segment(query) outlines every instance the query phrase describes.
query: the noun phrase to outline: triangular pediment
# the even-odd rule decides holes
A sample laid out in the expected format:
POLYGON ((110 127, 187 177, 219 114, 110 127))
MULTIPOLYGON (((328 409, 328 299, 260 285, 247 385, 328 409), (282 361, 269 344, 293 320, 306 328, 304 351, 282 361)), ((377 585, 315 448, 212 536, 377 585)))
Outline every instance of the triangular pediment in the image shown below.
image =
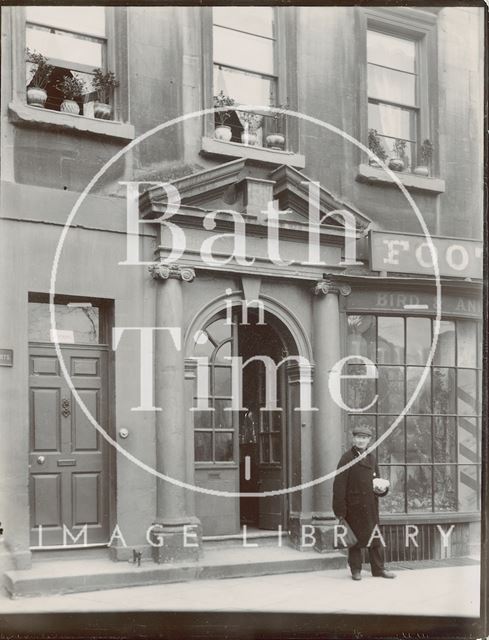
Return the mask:
MULTIPOLYGON (((269 166, 259 166, 243 158, 220 164, 175 180, 170 183, 178 190, 182 205, 207 211, 212 210, 234 210, 247 214, 260 216, 260 210, 266 210, 268 201, 277 200, 281 211, 288 210, 287 222, 307 222, 309 215, 309 199, 310 183, 315 181, 291 166, 281 165, 271 171, 269 166)), ((335 195, 320 184, 318 192, 320 218, 332 213, 324 223, 332 226, 345 227, 342 211, 354 215, 357 229, 364 229, 370 225, 371 220, 356 208, 335 195)), ((165 214, 168 202, 168 194, 163 186, 155 185, 140 196, 140 210, 143 218, 155 218, 165 214)))

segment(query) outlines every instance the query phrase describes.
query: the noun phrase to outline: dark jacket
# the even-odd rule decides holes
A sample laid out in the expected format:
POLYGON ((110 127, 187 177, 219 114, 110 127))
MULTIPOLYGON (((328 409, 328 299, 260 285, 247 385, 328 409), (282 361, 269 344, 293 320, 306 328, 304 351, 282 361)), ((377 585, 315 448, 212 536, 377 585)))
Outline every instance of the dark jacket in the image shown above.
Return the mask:
MULTIPOLYGON (((373 490, 373 479, 380 476, 375 458, 371 453, 335 477, 333 487, 333 511, 338 518, 345 518, 355 534, 361 546, 366 546, 370 538, 373 529, 379 522, 378 499, 373 490)), ((353 447, 340 458, 338 469, 356 458, 360 453, 353 447)), ((372 541, 372 546, 380 543, 378 537, 372 541)), ((386 495, 386 491, 381 495, 386 495)))

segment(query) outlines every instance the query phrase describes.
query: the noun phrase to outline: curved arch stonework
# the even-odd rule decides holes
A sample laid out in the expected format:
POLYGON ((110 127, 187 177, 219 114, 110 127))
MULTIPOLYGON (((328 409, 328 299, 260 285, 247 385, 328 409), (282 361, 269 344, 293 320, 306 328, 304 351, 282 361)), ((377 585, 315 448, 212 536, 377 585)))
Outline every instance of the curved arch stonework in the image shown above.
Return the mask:
MULTIPOLYGON (((290 312, 284 304, 268 295, 260 295, 259 301, 263 301, 265 309, 273 318, 270 324, 274 325, 274 318, 279 321, 280 325, 275 327, 281 337, 285 339, 283 328, 287 330, 294 344, 296 355, 303 357, 312 365, 314 364, 313 351, 309 337, 301 322, 290 312)), ((231 301, 233 307, 241 305, 243 299, 241 290, 235 290, 228 294, 224 293, 213 300, 200 309, 193 317, 185 333, 184 340, 184 349, 185 359, 193 355, 194 337, 197 331, 201 330, 211 319, 219 313, 226 310, 231 301)))

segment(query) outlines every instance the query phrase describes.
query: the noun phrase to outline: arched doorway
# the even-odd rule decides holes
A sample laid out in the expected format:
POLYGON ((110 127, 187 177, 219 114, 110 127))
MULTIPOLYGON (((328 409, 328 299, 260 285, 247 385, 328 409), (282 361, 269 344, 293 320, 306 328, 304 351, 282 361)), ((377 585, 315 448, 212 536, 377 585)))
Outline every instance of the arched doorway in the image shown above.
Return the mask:
MULTIPOLYGON (((195 481, 197 485, 215 490, 250 493, 279 490, 290 485, 290 449, 289 434, 290 424, 289 363, 278 366, 286 356, 297 354, 295 343, 284 323, 271 313, 249 309, 245 317, 240 304, 231 310, 218 312, 202 325, 193 352, 194 357, 206 358, 209 378, 209 405, 214 411, 194 410, 198 406, 197 383, 195 386, 193 408, 195 481), (232 378, 231 356, 242 358, 242 411, 232 411, 232 398, 236 396, 232 378)), ((229 498, 201 493, 196 502, 196 512, 202 523, 204 535, 236 534, 244 524, 249 529, 277 529, 279 525, 286 525, 288 513, 288 496, 251 497, 229 498)))

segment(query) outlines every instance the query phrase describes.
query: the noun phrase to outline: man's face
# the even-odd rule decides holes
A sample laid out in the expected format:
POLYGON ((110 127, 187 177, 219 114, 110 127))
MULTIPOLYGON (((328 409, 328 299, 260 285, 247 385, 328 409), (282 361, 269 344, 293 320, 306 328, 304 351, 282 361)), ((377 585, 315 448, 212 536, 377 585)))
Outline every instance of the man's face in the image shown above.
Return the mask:
POLYGON ((366 449, 367 448, 369 444, 371 439, 370 436, 358 434, 356 434, 352 436, 353 441, 353 445, 358 449, 362 451, 366 449))

